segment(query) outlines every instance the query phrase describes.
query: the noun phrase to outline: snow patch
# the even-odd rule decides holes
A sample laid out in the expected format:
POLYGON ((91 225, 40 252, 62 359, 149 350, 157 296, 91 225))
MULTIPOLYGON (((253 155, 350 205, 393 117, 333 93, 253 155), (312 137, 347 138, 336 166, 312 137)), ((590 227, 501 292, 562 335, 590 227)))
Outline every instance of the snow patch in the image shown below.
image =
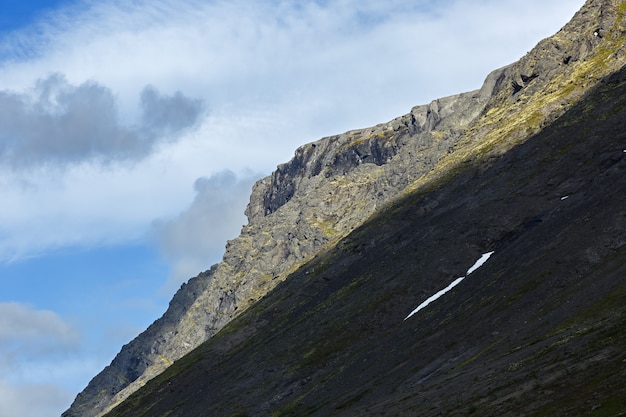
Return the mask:
POLYGON ((489 258, 494 252, 483 253, 480 258, 470 267, 466 273, 466 276, 457 278, 445 288, 439 291, 430 297, 428 298, 410 313, 403 319, 406 320, 419 311, 427 306, 431 303, 436 300, 449 291, 457 285, 464 279, 473 272, 482 266, 489 258))
POLYGON ((472 267, 470 267, 466 273, 466 276, 470 274, 483 265, 490 257, 494 252, 493 251, 486 253, 482 254, 480 258, 476 261, 472 267))
POLYGON ((441 290, 430 297, 423 302, 407 316, 404 320, 406 320, 413 315, 437 299, 450 290, 455 286, 459 284, 465 277, 460 277, 453 281, 452 283, 442 290, 441 290))

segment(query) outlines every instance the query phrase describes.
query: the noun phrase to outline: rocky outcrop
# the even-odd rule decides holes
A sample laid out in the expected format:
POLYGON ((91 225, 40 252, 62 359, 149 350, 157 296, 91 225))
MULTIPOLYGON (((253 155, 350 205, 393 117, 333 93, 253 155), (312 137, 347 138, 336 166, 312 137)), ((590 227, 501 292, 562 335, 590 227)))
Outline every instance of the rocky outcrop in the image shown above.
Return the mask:
POLYGON ((468 163, 436 187, 417 190, 387 207, 332 248, 313 259, 208 340, 113 410, 107 417, 150 416, 271 416, 492 416, 617 416, 626 413, 626 193, 626 154, 626 67, 589 92, 579 103, 547 127, 486 166, 480 158, 468 163), (457 282, 455 287, 406 320, 408 313, 457 282), (479 269, 470 268, 478 258, 484 260, 487 252, 492 255, 479 269), (465 275, 461 283, 454 278, 465 275))
POLYGON ((175 417, 198 416, 378 416, 618 416, 626 411, 626 238, 626 156, 623 151, 626 135, 626 66, 585 95, 584 99, 546 128, 498 158, 477 158, 434 187, 419 190, 393 203, 334 246, 291 274, 288 279, 228 324, 225 328, 114 409, 107 417, 162 416, 175 417), (408 313, 456 283, 463 274, 468 277, 407 320, 408 313), (479 269, 470 268, 483 253, 492 255, 479 269))
POLYGON ((172 300, 166 313, 133 341, 123 347, 112 363, 93 379, 63 417, 90 417, 102 414, 123 400, 175 361, 212 336, 231 320, 266 294, 298 267, 324 249, 338 242, 383 206, 409 190, 432 183, 479 154, 499 155, 524 140, 573 106, 589 88, 625 63, 625 6, 618 0, 590 0, 560 32, 541 43, 518 62, 490 73, 480 90, 436 100, 429 104, 415 107, 407 114, 386 123, 325 138, 298 148, 292 160, 279 166, 275 172, 255 184, 246 213, 248 220, 239 237, 228 242, 222 262, 184 284, 172 300))
POLYGON ((184 284, 174 297, 166 313, 143 333, 123 348, 110 365, 91 381, 64 416, 90 416, 99 415, 124 399, 189 351, 212 336, 233 318, 272 289, 297 267, 314 256, 323 248, 339 240, 363 222, 383 204, 402 190, 414 179, 431 169, 456 142, 462 129, 482 111, 489 94, 477 91, 437 100, 428 105, 415 107, 410 113, 387 123, 322 139, 298 148, 292 160, 279 166, 272 175, 257 182, 254 186, 246 214, 249 220, 238 238, 228 242, 222 262, 184 284))

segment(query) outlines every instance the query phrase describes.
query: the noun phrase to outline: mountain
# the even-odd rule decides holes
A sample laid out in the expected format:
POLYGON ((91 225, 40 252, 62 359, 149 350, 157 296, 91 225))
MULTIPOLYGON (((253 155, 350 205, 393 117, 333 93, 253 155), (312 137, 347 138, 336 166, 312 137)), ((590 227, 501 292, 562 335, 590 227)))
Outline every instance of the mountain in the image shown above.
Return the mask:
POLYGON ((63 416, 180 415, 464 415, 615 415, 626 414, 626 318, 626 169, 626 3, 614 0, 589 0, 561 31, 540 43, 518 62, 490 73, 480 90, 436 100, 390 122, 323 139, 299 148, 292 160, 255 185, 246 211, 249 221, 238 238, 228 243, 222 262, 184 284, 172 300, 166 314, 120 351, 112 363, 93 379, 63 416), (415 307, 462 276, 483 253, 494 254, 454 288, 406 320, 415 307))

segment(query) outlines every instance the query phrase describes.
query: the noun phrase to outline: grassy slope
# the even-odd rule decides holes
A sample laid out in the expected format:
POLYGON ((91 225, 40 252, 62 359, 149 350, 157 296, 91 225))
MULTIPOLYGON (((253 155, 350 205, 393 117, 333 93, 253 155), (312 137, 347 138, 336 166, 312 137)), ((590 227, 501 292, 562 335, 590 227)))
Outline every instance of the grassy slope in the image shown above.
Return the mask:
POLYGON ((427 190, 418 189, 364 225, 337 246, 305 266, 207 342, 175 364, 112 412, 108 416, 357 415, 583 415, 606 416, 626 414, 626 219, 626 73, 622 70, 607 80, 552 125, 497 158, 473 159, 427 190), (460 275, 485 251, 496 251, 488 262, 449 293, 407 321, 402 320, 419 303, 460 275))

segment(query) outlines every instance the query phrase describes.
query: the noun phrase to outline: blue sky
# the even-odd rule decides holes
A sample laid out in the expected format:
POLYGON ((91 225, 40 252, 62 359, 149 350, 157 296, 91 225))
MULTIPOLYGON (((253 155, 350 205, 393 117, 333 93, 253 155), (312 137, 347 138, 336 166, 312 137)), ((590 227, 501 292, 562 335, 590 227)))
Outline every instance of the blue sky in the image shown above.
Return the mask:
POLYGON ((437 1, 417 0, 259 1, 163 0, 77 0, 73 1, 0 1, 0 417, 58 416, 95 374, 110 362, 119 349, 164 312, 173 293, 186 280, 220 260, 227 240, 236 236, 246 220, 243 214, 253 182, 291 158, 296 147, 321 137, 390 120, 436 98, 478 88, 489 71, 517 60, 541 39, 556 32, 583 5, 583 0, 528 0, 522 9, 515 0, 437 1))
POLYGON ((47 12, 51 11, 58 7, 71 3, 70 1, 64 0, 25 1, 21 0, 3 0, 0 3, 2 7, 2 12, 0 15, 0 31, 4 33, 27 26, 47 12))

